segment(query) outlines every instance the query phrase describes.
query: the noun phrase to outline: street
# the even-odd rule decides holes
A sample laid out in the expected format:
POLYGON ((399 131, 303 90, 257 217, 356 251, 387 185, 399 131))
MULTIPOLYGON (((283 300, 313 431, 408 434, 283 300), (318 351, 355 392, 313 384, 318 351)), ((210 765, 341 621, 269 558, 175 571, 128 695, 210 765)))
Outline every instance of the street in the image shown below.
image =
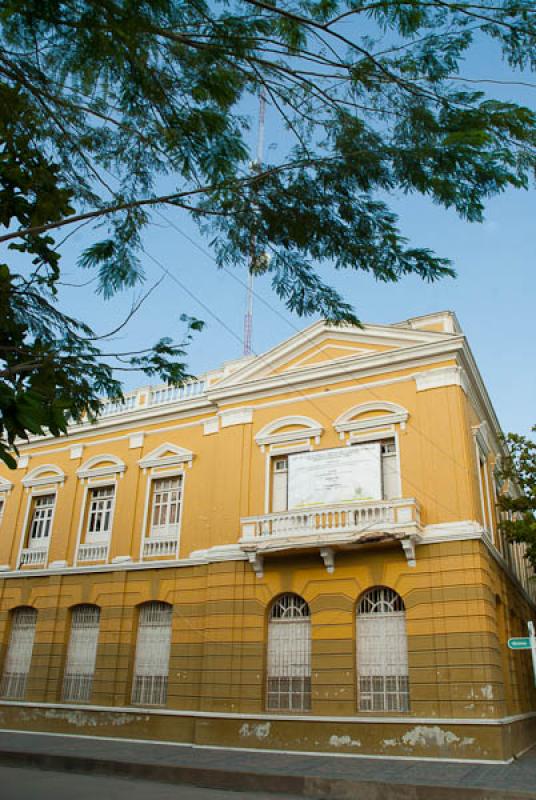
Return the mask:
POLYGON ((184 785, 175 785, 142 780, 136 781, 129 779, 47 771, 30 768, 0 767, 0 800, 35 800, 36 796, 41 800, 71 800, 75 797, 79 800, 94 800, 98 797, 102 800, 177 800, 246 800, 250 798, 257 800, 298 800, 290 795, 259 793, 255 794, 221 790, 200 788, 184 785))

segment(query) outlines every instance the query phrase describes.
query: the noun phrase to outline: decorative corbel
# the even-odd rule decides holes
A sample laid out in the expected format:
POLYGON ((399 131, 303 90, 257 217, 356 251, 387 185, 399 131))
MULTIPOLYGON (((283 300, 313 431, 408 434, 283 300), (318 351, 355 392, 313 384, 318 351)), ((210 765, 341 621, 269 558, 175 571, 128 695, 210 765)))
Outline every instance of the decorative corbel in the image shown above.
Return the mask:
POLYGON ((256 552, 248 552, 248 559, 258 579, 263 578, 263 556, 256 552))
POLYGON ((329 574, 331 574, 335 571, 334 558, 335 554, 333 548, 327 547, 320 550, 320 555, 329 574))
POLYGON ((408 566, 412 567, 416 567, 416 561, 415 542, 413 538, 409 537, 401 540, 402 547, 408 563, 408 566))

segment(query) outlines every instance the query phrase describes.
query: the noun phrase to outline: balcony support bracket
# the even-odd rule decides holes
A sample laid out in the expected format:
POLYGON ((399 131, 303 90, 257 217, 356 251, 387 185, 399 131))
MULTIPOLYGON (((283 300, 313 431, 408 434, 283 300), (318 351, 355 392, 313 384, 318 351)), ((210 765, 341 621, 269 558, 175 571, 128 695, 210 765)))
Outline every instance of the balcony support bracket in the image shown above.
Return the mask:
POLYGON ((256 575, 259 579, 263 578, 263 556, 256 552, 248 552, 248 558, 251 565, 256 575))
POLYGON ((335 566, 334 562, 335 554, 333 548, 329 547, 320 549, 320 555, 323 561, 325 566, 328 573, 331 574, 335 571, 335 566))
POLYGON ((415 537, 408 537, 401 539, 401 544, 409 567, 416 567, 415 537))

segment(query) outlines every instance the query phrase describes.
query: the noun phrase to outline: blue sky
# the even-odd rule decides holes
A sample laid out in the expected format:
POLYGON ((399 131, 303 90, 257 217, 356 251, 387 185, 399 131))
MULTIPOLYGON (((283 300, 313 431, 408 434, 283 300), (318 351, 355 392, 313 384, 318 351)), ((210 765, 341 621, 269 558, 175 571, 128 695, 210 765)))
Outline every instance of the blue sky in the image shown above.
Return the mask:
MULTIPOLYGON (((364 322, 388 323, 444 309, 455 310, 472 348, 504 430, 527 433, 536 421, 535 318, 536 282, 536 246, 535 241, 536 193, 533 186, 530 191, 509 191, 487 202, 485 223, 470 224, 419 196, 394 197, 391 204, 400 216, 402 231, 414 245, 427 246, 452 260, 459 277, 430 285, 409 277, 394 285, 377 283, 367 275, 322 268, 322 275, 340 290, 364 322)), ((230 274, 217 270, 207 241, 201 237, 195 224, 180 210, 167 208, 154 215, 155 224, 147 231, 144 240, 147 255, 142 258, 149 286, 164 274, 161 265, 176 277, 176 281, 167 276, 110 347, 121 350, 136 349, 149 345, 162 336, 181 333, 180 315, 183 311, 205 319, 206 329, 197 335, 189 350, 189 366, 194 375, 241 355, 246 271, 233 270, 230 274)), ((256 280, 253 340, 254 352, 261 353, 314 321, 289 314, 271 291, 267 277, 256 280)), ((101 332, 111 328, 124 317, 139 290, 106 302, 87 289, 65 289, 61 305, 76 316, 83 316, 101 332)), ((491 71, 491 51, 483 48, 467 64, 465 75, 506 79, 512 77, 506 68, 496 63, 491 71)), ((83 281, 88 276, 74 267, 77 254, 91 240, 85 230, 72 237, 64 249, 66 280, 83 281)), ((536 87, 493 86, 493 95, 535 107, 536 87)), ((274 122, 274 111, 267 110, 267 145, 284 145, 283 134, 274 122)), ((125 388, 147 383, 144 375, 126 374, 125 388)))

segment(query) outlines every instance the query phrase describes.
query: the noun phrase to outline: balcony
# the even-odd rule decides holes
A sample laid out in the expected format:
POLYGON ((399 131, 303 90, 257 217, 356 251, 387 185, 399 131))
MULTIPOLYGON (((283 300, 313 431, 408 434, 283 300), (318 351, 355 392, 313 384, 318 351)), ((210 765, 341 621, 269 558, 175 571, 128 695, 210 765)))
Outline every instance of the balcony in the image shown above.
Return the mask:
POLYGON ((20 560, 20 566, 43 566, 46 564, 48 553, 48 547, 32 547, 30 548, 26 548, 22 550, 20 560))
POLYGON ((108 542, 102 543, 88 543, 80 544, 78 552, 77 563, 86 562, 106 561, 108 556, 108 542))
POLYGON ((151 536, 144 540, 143 549, 143 558, 166 557, 176 558, 178 545, 178 536, 176 532, 168 535, 151 536))
POLYGON ((419 506, 413 498, 312 507, 274 513, 241 519, 241 538, 238 543, 250 560, 256 572, 262 574, 262 555, 279 551, 321 547, 320 553, 329 571, 333 571, 333 547, 383 540, 400 540, 411 566, 415 563, 414 545, 421 530, 419 506))

